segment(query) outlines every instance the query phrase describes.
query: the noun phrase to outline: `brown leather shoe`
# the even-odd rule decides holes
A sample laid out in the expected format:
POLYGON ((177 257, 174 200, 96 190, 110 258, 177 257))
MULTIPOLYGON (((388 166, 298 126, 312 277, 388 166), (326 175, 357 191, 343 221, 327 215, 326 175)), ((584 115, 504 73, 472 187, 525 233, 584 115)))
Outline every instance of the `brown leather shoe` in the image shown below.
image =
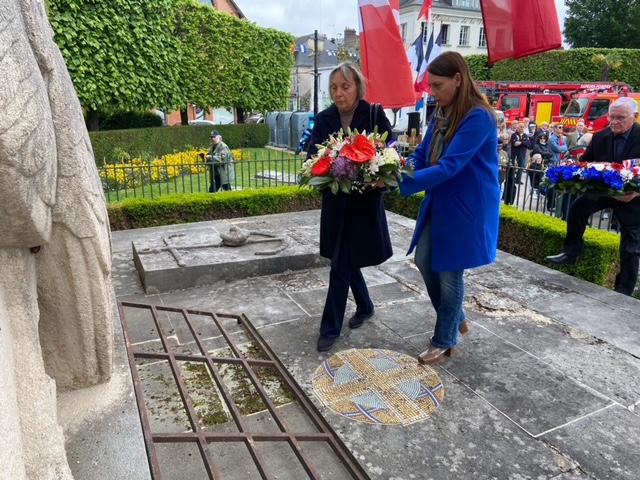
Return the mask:
POLYGON ((443 360, 444 356, 453 357, 456 353, 455 347, 445 348, 441 348, 430 345, 427 351, 424 352, 418 356, 418 361, 423 364, 437 364, 443 360))
POLYGON ((463 335, 469 332, 469 326, 467 321, 465 320, 461 322, 459 326, 459 333, 463 335))

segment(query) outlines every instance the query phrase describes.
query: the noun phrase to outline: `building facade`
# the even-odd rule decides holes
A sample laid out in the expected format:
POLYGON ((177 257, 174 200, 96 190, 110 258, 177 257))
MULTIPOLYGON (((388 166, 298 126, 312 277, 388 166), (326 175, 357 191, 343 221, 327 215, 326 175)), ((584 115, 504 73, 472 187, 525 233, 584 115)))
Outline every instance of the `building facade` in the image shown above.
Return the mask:
POLYGON ((426 44, 433 31, 434 40, 441 31, 443 38, 442 51, 457 51, 464 56, 475 54, 487 54, 486 37, 481 14, 480 0, 434 0, 429 22, 423 17, 418 21, 418 16, 423 4, 423 0, 400 0, 400 25, 403 41, 407 47, 419 36, 420 32, 425 31, 424 40, 426 44))

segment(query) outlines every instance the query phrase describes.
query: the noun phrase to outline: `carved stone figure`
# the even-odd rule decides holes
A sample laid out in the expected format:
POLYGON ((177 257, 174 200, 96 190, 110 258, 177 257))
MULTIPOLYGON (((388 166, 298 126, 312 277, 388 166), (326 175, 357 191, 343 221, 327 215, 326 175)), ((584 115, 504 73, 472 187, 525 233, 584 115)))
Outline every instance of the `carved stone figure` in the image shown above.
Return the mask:
POLYGON ((56 389, 74 389, 106 381, 110 378, 113 358, 113 326, 115 306, 110 274, 110 238, 105 203, 80 105, 62 57, 55 43, 42 0, 9 0, 0 3, 0 109, 3 113, 0 117, 0 416, 0 471, 15 479, 27 478, 50 479, 72 478, 64 450, 64 439, 56 418, 56 389))

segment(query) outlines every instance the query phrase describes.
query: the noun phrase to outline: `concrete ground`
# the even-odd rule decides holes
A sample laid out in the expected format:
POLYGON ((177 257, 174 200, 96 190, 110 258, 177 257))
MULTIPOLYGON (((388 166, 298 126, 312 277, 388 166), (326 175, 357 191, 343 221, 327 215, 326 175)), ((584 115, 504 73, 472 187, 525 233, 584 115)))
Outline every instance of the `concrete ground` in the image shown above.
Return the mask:
MULTIPOLYGON (((355 331, 345 327, 332 352, 317 353, 315 345, 328 279, 327 267, 247 279, 146 296, 132 262, 131 241, 204 226, 199 224, 113 232, 114 284, 119 300, 247 315, 372 479, 640 479, 640 415, 640 312, 638 301, 500 251, 495 264, 467 272, 465 310, 472 331, 460 339, 458 355, 434 367, 444 383, 445 397, 439 408, 426 420, 406 426, 372 425, 352 421, 320 405, 314 397, 310 379, 318 366, 334 352, 351 348, 383 348, 414 356, 425 350, 436 320, 421 278, 410 257, 405 256, 415 222, 389 212, 388 217, 395 255, 384 264, 364 271, 376 308, 376 315, 355 331)), ((69 462, 77 479, 150 479, 120 326, 117 322, 117 361, 114 378, 109 384, 60 396, 60 421, 65 429, 69 462)), ((263 217, 270 222, 316 226, 319 211, 263 217)), ((198 478, 176 470, 172 478, 198 478)), ((247 475, 231 474, 223 478, 247 480, 247 475)), ((354 304, 349 301, 347 319, 355 310, 354 304)), ((327 472, 322 478, 342 478, 327 472)))

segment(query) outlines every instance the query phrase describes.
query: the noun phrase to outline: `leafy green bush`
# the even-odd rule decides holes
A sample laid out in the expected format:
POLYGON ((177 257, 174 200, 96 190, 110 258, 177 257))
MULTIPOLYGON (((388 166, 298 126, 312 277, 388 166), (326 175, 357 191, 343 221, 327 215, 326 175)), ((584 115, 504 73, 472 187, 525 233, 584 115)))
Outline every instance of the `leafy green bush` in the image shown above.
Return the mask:
MULTIPOLYGON (((501 219, 498 249, 531 261, 549 266, 543 261, 546 256, 556 254, 562 251, 564 240, 566 236, 566 223, 560 219, 535 212, 519 211, 516 207, 503 206, 501 210, 501 219)), ((553 267, 576 277, 603 286, 612 287, 619 268, 619 236, 613 233, 597 229, 588 229, 585 233, 585 251, 580 260, 575 266, 567 266, 553 267)))
POLYGON ((515 60, 511 59, 497 62, 485 71, 488 59, 487 55, 471 55, 466 57, 475 79, 480 80, 542 81, 573 81, 581 83, 587 83, 601 80, 603 75, 602 68, 593 63, 592 59, 596 54, 613 55, 622 59, 622 65, 609 75, 608 81, 617 80, 628 83, 636 90, 640 89, 640 50, 634 49, 574 48, 569 50, 555 50, 515 60))
POLYGON ((122 111, 110 114, 100 122, 100 130, 112 130, 127 129, 162 127, 162 120, 159 116, 148 111, 122 111))
POLYGON ((311 210, 320 208, 321 195, 312 190, 289 186, 265 189, 219 192, 214 194, 208 193, 165 195, 154 200, 139 198, 130 199, 107 205, 112 230, 120 230, 212 220, 311 210))
POLYGON ((181 126, 157 128, 147 128, 93 132, 89 133, 97 165, 112 163, 114 158, 114 150, 118 152, 117 156, 121 156, 123 151, 128 153, 131 158, 138 157, 144 152, 153 157, 160 157, 166 154, 187 150, 193 147, 208 147, 210 143, 210 132, 215 129, 221 133, 224 141, 231 149, 242 148, 263 148, 269 141, 269 126, 265 124, 239 124, 233 125, 199 126, 181 126))

